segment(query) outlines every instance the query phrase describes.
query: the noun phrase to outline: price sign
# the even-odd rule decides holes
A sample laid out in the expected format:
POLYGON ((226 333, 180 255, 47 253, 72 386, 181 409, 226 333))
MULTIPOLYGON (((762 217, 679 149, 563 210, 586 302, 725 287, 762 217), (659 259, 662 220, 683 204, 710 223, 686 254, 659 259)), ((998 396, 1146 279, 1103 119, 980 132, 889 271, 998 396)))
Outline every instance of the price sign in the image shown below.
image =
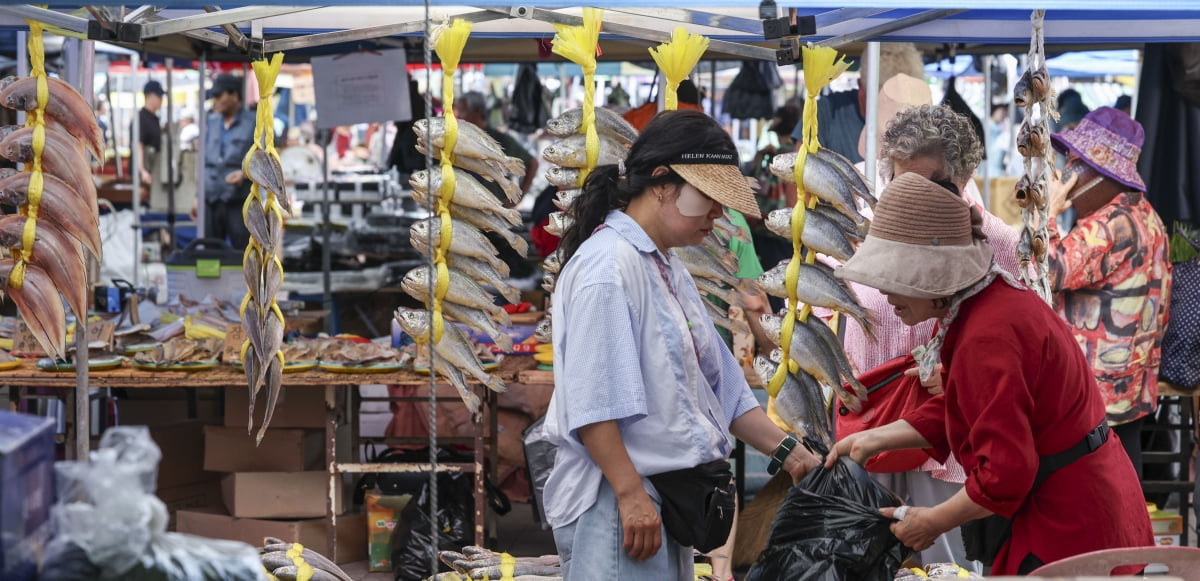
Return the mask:
POLYGON ((89 322, 87 327, 88 345, 89 348, 97 348, 109 350, 113 349, 115 327, 115 323, 108 321, 99 321, 97 322, 89 322))
POLYGON ((17 356, 36 357, 42 357, 47 355, 38 342, 36 338, 25 323, 22 321, 18 323, 14 337, 12 353, 17 356))
POLYGON ((245 330, 241 324, 229 324, 226 329, 226 335, 224 343, 223 360, 227 363, 240 362, 241 349, 246 337, 245 330))

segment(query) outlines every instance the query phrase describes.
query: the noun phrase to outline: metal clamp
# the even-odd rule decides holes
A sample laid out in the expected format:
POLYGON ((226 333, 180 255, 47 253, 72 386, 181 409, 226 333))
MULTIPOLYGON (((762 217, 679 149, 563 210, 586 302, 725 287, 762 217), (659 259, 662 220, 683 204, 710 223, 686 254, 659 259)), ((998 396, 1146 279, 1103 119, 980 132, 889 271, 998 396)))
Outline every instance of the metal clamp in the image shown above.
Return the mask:
POLYGON ((531 6, 513 6, 509 8, 509 16, 512 18, 532 19, 534 11, 531 6))

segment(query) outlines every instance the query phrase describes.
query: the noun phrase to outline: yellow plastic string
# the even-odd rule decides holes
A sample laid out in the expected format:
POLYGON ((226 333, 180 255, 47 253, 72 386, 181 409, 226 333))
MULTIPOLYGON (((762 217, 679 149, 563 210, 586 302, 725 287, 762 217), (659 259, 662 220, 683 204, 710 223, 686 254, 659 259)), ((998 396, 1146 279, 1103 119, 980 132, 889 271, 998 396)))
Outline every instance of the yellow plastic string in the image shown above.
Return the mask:
POLYGON ((648 48, 651 56, 663 72, 666 86, 665 97, 665 110, 676 110, 678 106, 677 90, 680 83, 689 76, 708 47, 709 39, 701 35, 690 34, 682 25, 674 29, 671 40, 663 43, 658 47, 648 48))
POLYGON ((776 396, 786 380, 787 372, 796 373, 799 369, 798 363, 792 360, 790 351, 792 336, 797 321, 804 325, 811 313, 811 306, 806 305, 798 312, 797 284, 801 262, 811 265, 816 261, 816 252, 802 246, 802 234, 808 211, 816 207, 817 197, 807 193, 804 187, 804 172, 807 156, 819 150, 817 110, 817 97, 822 89, 845 71, 849 65, 834 49, 827 47, 803 47, 802 52, 807 98, 804 105, 803 118, 803 146, 797 151, 793 171, 793 176, 797 189, 797 203, 793 209, 791 228, 793 247, 793 257, 785 272, 785 284, 788 296, 788 307, 781 324, 780 343, 783 359, 775 375, 768 384, 767 391, 770 396, 776 396))
POLYGON ((581 169, 579 180, 580 185, 595 167, 599 158, 600 142, 595 126, 595 112, 594 105, 596 57, 599 33, 601 28, 603 13, 602 9, 584 7, 582 16, 583 24, 576 26, 555 24, 556 34, 552 42, 552 51, 580 66, 584 76, 584 97, 580 133, 585 135, 586 167, 581 169))
POLYGON ((31 76, 37 79, 37 108, 28 112, 26 127, 33 127, 33 159, 27 169, 31 174, 26 203, 20 209, 20 214, 28 216, 23 228, 21 248, 11 252, 17 259, 9 279, 9 285, 15 289, 22 289, 26 270, 26 264, 31 260, 36 237, 37 220, 43 187, 42 158, 45 145, 45 109, 49 99, 48 82, 46 76, 44 59, 43 24, 27 19, 30 29, 27 45, 31 67, 31 76))
POLYGON ((297 567, 296 581, 310 581, 315 574, 313 567, 304 560, 302 556, 303 552, 303 546, 298 543, 293 543, 292 548, 287 551, 286 556, 292 560, 293 564, 297 567))
POLYGON ((500 554, 500 563, 499 567, 501 575, 500 581, 513 581, 515 569, 516 559, 511 554, 505 553, 500 554))
MULTIPOLYGON (((451 220, 450 209, 456 187, 453 161, 459 135, 458 122, 454 112, 454 76, 461 59, 462 52, 473 28, 471 23, 461 19, 455 19, 449 24, 438 28, 432 39, 442 67, 443 125, 443 139, 440 169, 442 178, 436 206, 439 222, 439 233, 437 246, 432 249, 433 269, 430 275, 435 277, 433 304, 429 305, 431 312, 431 335, 428 340, 431 346, 439 342, 444 332, 443 300, 449 288, 450 277, 446 261, 453 235, 453 225, 451 220)), ((429 136, 431 143, 433 128, 429 126, 429 136)))

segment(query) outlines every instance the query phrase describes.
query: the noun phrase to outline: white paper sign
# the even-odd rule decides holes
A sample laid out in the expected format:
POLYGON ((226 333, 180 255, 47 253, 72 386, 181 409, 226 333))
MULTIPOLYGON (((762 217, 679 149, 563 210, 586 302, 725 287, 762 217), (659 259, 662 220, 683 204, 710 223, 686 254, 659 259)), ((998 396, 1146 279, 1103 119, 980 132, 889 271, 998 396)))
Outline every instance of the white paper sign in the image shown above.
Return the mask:
POLYGON ((327 57, 316 57, 311 60, 317 115, 317 127, 324 129, 363 123, 411 120, 412 116, 407 77, 405 51, 401 50, 365 51, 327 57))

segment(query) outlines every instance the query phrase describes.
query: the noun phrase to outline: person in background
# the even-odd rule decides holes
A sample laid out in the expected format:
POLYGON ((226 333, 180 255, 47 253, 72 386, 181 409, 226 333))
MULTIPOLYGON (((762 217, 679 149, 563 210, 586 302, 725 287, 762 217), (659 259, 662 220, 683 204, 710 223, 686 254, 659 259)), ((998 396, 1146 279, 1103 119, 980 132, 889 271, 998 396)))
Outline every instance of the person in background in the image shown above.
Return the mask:
POLYGON ((1116 101, 1112 108, 1132 116, 1132 97, 1129 95, 1121 95, 1116 101))
MULTIPOLYGON (((690 79, 683 79, 677 88, 678 110, 694 110, 703 112, 700 91, 690 79)), ((640 106, 630 110, 622 116, 639 131, 645 128, 648 124, 659 112, 658 101, 648 101, 640 106)))
POLYGON ((525 165, 525 174, 520 177, 520 185, 522 193, 528 193, 529 187, 536 176, 539 163, 537 159, 520 144, 517 140, 507 133, 496 129, 490 126, 487 120, 488 116, 485 96, 481 92, 471 91, 461 95, 455 99, 454 104, 455 114, 459 120, 470 122, 478 126, 499 143, 504 152, 508 155, 520 159, 525 165))
MULTIPOLYGON (((818 138, 822 146, 841 154, 854 163, 862 162, 865 155, 866 84, 866 73, 872 67, 878 66, 880 87, 897 74, 904 74, 919 80, 924 80, 924 68, 920 53, 912 43, 881 43, 879 62, 875 63, 864 54, 860 61, 858 89, 854 90, 829 93, 822 96, 818 110, 818 138)), ((792 135, 798 147, 803 144, 802 125, 798 123, 792 135)))
MULTIPOLYGON (((205 204, 205 237, 227 240, 234 249, 241 250, 247 246, 250 237, 241 213, 245 199, 249 194, 251 184, 242 171, 244 157, 252 146, 256 121, 254 113, 244 107, 242 98, 244 82, 241 77, 229 74, 223 74, 216 77, 208 94, 212 102, 212 111, 207 120, 204 154, 205 177, 204 196, 205 204)), ((197 219, 197 208, 194 202, 191 213, 192 220, 197 219)))
POLYGON ((179 145, 179 151, 197 151, 199 136, 200 131, 193 112, 189 110, 180 114, 179 145))
POLYGON ((97 122, 102 131, 105 147, 109 145, 108 122, 108 102, 99 96, 96 97, 94 106, 94 110, 97 122))
POLYGON ((415 79, 409 78, 409 93, 411 117, 408 121, 395 121, 395 134, 390 152, 387 161, 387 167, 394 167, 400 175, 400 184, 407 183, 409 175, 426 167, 426 157, 416 149, 418 140, 413 128, 415 120, 425 118, 425 103, 424 96, 420 93, 418 84, 415 79))
MULTIPOLYGON (((460 121, 472 123, 481 128, 500 145, 505 154, 520 159, 525 165, 525 175, 519 176, 521 192, 525 195, 536 176, 539 165, 538 160, 508 133, 495 129, 489 125, 486 98, 481 92, 471 91, 458 96, 454 101, 454 113, 460 121)), ((511 279, 528 279, 536 273, 536 268, 527 256, 520 255, 499 236, 493 233, 484 233, 499 250, 500 257, 509 267, 511 279)), ((499 185, 492 181, 480 179, 480 183, 507 204, 507 197, 499 185)))
POLYGON ((991 113, 987 120, 985 129, 987 133, 987 161, 990 179, 1005 175, 1006 160, 1010 144, 1008 116, 1009 108, 1007 104, 997 104, 992 107, 991 113))
POLYGON ((642 131, 622 164, 597 166, 572 207, 575 219, 562 240, 563 266, 552 301, 555 388, 544 428, 559 450, 545 490, 546 509, 567 581, 690 581, 694 578, 692 549, 680 544, 664 527, 660 512, 661 498, 679 491, 655 488, 650 479, 664 473, 706 467, 730 457, 733 435, 778 461, 773 467, 785 470, 797 481, 820 461, 770 420, 751 392, 740 365, 718 337, 690 275, 672 248, 701 244, 726 205, 750 215, 758 214, 749 184, 739 170, 736 146, 721 126, 701 112, 687 110, 662 112, 642 131))
POLYGON ((145 185, 153 185, 153 173, 159 166, 159 155, 162 150, 163 129, 158 116, 163 103, 165 92, 158 81, 150 80, 143 86, 144 105, 139 111, 139 133, 136 144, 141 162, 140 170, 141 182, 145 185))
POLYGON ((1171 278, 1167 229, 1145 197, 1145 185, 1136 167, 1144 137, 1143 127, 1127 115, 1111 107, 1101 107, 1086 116, 1071 129, 1051 135, 1053 147, 1067 157, 1064 183, 1051 180, 1051 216, 1056 216, 1073 206, 1079 215, 1073 228, 1063 234, 1051 219, 1049 263, 1056 308, 1072 329, 1076 339, 1090 363, 1107 412, 1107 421, 1120 438, 1140 479, 1142 473, 1141 424, 1156 409, 1161 343, 1167 320, 1171 278))
MULTIPOLYGON (((946 182, 936 183, 912 172, 897 176, 881 194, 868 235, 852 259, 836 271, 838 276, 879 290, 893 307, 895 315, 909 326, 936 319, 938 330, 917 356, 921 378, 941 392, 892 423, 843 437, 826 458, 827 467, 843 455, 861 463, 885 451, 922 448, 943 461, 953 453, 966 472, 965 486, 949 498, 933 506, 904 506, 879 510, 904 546, 920 551, 929 548, 939 536, 973 520, 999 515, 1011 519, 1011 535, 999 545, 990 575, 1024 575, 1047 563, 1096 550, 1154 545, 1151 528, 1137 476, 1105 421, 1104 407, 1088 363, 1066 324, 1044 300, 995 263, 993 247, 986 242, 981 214, 946 182)), ((1124 567, 1118 575, 1133 573, 1124 567)))

